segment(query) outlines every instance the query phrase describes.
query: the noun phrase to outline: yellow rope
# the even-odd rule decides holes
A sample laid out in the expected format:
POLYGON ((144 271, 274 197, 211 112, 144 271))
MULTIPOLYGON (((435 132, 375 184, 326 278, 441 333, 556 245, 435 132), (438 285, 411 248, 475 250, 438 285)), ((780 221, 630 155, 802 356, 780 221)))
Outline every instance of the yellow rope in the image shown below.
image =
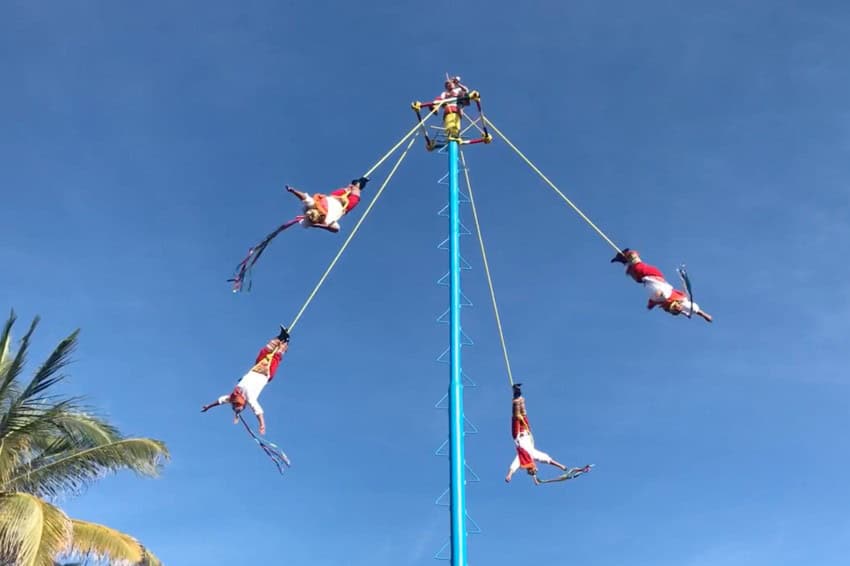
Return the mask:
POLYGON ((472 189, 470 179, 463 152, 460 152, 461 161, 464 173, 472 211, 481 251, 486 276, 490 292, 491 299, 495 314, 496 321, 505 363, 510 384, 512 386, 514 382, 503 330, 488 262, 482 234, 472 189))
MULTIPOLYGON (((395 164, 365 211, 353 228, 351 232, 330 264, 314 288, 288 328, 291 332, 310 303, 332 270, 363 222, 366 218, 406 156, 418 136, 418 132, 416 132, 395 164)), ((410 137, 410 133, 405 138, 410 137)))
POLYGON ((425 117, 422 121, 418 123, 382 157, 362 176, 367 177, 371 176, 378 167, 407 140, 410 136, 415 134, 419 128, 424 126, 428 119, 436 113, 439 107, 434 107, 425 117))
POLYGON ((567 197, 511 142, 488 118, 484 118, 489 125, 541 178, 576 212, 613 248, 619 253, 621 251, 619 247, 600 229, 567 197))

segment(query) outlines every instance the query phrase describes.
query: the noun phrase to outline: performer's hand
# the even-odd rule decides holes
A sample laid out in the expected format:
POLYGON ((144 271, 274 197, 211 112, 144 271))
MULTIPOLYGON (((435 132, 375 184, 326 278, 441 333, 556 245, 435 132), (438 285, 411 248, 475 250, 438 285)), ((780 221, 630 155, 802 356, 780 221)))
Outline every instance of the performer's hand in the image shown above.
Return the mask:
POLYGON ((201 412, 207 412, 213 405, 211 404, 209 405, 204 405, 201 410, 201 412))
POLYGON ((259 426, 259 432, 261 435, 265 435, 266 431, 266 427, 264 423, 261 423, 259 426))
POLYGON ((508 483, 511 481, 511 474, 508 474, 505 478, 505 482, 508 483))

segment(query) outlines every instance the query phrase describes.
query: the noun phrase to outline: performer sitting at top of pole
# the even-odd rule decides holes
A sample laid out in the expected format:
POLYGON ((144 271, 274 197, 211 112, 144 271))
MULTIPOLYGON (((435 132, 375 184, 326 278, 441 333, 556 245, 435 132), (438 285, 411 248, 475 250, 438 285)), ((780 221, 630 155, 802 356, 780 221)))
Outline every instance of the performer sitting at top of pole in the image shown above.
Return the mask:
POLYGON ((469 89, 460 82, 461 76, 450 77, 446 73, 446 79, 444 83, 444 91, 432 102, 435 105, 444 100, 456 99, 442 105, 443 111, 443 123, 448 139, 458 138, 460 134, 462 112, 461 108, 469 105, 470 101, 469 96, 469 89))

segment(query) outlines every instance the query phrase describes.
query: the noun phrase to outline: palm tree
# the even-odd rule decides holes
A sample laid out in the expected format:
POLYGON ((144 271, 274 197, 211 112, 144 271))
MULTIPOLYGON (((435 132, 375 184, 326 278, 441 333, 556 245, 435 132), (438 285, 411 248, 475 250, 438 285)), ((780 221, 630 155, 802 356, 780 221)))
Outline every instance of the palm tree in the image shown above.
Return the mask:
POLYGON ((52 502, 60 495, 76 494, 107 474, 128 469, 142 476, 155 477, 169 454, 163 442, 145 438, 126 438, 105 420, 85 411, 80 399, 56 395, 54 386, 65 378, 62 371, 76 345, 78 330, 62 340, 28 382, 21 379, 31 338, 39 321, 37 316, 21 340, 16 353, 11 353, 11 331, 17 317, 13 311, 0 332, 0 564, 13 564, 21 566, 53 566, 61 558, 79 561, 103 560, 116 565, 162 566, 160 561, 134 538, 104 526, 70 518, 52 502))

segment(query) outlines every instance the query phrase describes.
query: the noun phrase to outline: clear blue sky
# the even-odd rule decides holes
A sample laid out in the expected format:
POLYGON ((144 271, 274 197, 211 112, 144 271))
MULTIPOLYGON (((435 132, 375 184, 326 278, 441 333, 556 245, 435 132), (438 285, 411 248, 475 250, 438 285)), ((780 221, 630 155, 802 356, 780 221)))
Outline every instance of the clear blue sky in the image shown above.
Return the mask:
MULTIPOLYGON (((320 191, 336 188, 369 168, 413 123, 409 102, 435 95, 447 70, 481 91, 487 114, 618 243, 667 271, 687 261, 701 305, 716 317, 713 326, 644 310, 644 291, 608 262, 612 251, 501 142, 467 149, 514 370, 524 384, 539 447, 572 466, 595 462, 596 471, 575 481, 536 488, 521 474, 508 486, 502 480, 514 452, 509 432, 510 395, 475 240, 465 238, 464 291, 476 305, 464 313, 464 328, 476 343, 464 352, 465 370, 480 386, 466 391, 467 416, 481 431, 467 439, 468 462, 483 481, 468 486, 469 513, 484 531, 468 540, 472 564, 581 563, 602 566, 765 566, 845 563, 850 549, 847 367, 850 137, 850 11, 844 2, 526 2, 393 3, 289 2, 222 3, 9 2, 0 9, 0 227, 0 307, 43 318, 33 362, 76 326, 83 330, 67 391, 86 394, 128 433, 165 439, 174 456, 160 481, 119 475, 65 504, 70 514, 132 532, 169 564, 427 565, 448 536, 448 512, 432 504, 448 482, 447 461, 432 455, 447 434, 446 414, 432 407, 447 389, 447 370, 433 361, 447 343, 446 327, 433 322, 447 305, 447 290, 434 284, 446 270, 440 178, 446 161, 417 146, 297 327, 289 356, 263 397, 271 439, 283 445, 295 464, 283 479, 224 408, 202 416, 200 406, 230 389, 280 322, 289 323, 366 204, 343 222, 343 235, 295 230, 274 241, 257 268, 253 293, 234 296, 225 281, 247 248, 297 209, 284 184, 320 191)), ((382 168, 365 194, 367 203, 389 168, 382 168)))

